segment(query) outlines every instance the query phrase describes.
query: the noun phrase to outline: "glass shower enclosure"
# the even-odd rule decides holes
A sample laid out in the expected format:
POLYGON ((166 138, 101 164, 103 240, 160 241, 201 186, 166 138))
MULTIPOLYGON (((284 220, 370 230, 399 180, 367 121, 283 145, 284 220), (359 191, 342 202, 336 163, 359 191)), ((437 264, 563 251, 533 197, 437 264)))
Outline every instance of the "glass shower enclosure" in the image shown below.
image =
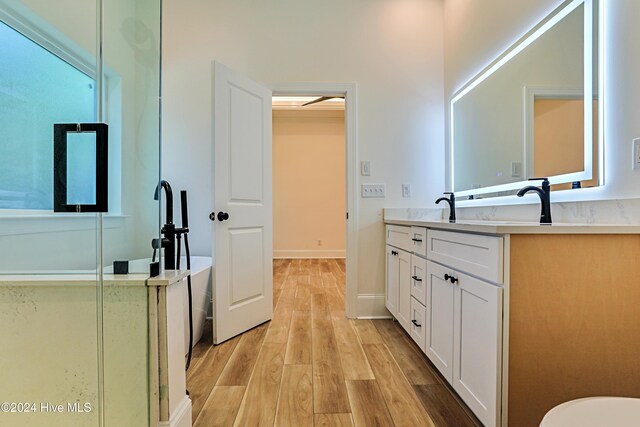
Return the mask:
POLYGON ((153 416, 149 344, 150 326, 146 281, 149 276, 149 261, 134 262, 152 257, 151 239, 159 237, 160 221, 159 202, 152 197, 160 176, 160 92, 161 0, 0 0, 0 426, 147 426, 153 416), (129 261, 128 274, 113 274, 113 261, 129 261))

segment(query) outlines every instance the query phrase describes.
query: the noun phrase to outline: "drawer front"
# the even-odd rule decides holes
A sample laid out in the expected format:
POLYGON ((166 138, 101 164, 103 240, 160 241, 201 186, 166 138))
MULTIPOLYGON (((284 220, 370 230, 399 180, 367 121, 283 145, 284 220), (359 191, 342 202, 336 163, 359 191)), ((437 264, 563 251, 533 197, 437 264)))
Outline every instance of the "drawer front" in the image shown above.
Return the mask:
POLYGON ((426 256, 427 240, 427 229, 424 227, 418 227, 412 226, 410 231, 411 251, 416 254, 426 256))
POLYGON ((424 353, 425 349, 426 329, 425 325, 426 315, 426 310, 425 306, 412 297, 411 300, 411 315, 410 334, 412 338, 424 353))
POLYGON ((413 297, 423 305, 426 305, 426 294, 427 272, 427 260, 412 254, 411 259, 411 296, 413 297))
POLYGON ((411 227, 407 226, 390 225, 386 225, 386 244, 411 252, 413 249, 413 242, 411 239, 411 227))
POLYGON ((449 232, 430 229, 427 238, 427 258, 446 265, 456 269, 498 284, 503 283, 503 237, 486 236, 464 233, 449 232))

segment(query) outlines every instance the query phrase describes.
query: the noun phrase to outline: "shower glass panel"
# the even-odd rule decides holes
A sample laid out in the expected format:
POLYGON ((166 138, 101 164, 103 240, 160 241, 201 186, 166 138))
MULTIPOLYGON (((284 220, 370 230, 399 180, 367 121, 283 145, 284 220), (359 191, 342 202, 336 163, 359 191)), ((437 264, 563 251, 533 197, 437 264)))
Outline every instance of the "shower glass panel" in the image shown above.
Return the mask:
POLYGON ((68 135, 67 150, 67 204, 96 204, 96 188, 95 184, 96 180, 96 140, 95 133, 76 133, 68 135))
MULTIPOLYGON (((148 262, 126 276, 113 275, 113 261, 130 261, 151 258, 151 239, 159 237, 159 203, 152 198, 160 173, 160 0, 0 0, 0 335, 0 403, 7 402, 12 406, 0 408, 0 425, 21 426, 147 426, 154 409, 150 386, 149 353, 148 262), (54 212, 54 124, 101 123, 108 124, 108 213, 54 212)), ((96 204, 96 161, 100 156, 96 149, 95 133, 67 134, 67 204, 89 205, 96 204)))

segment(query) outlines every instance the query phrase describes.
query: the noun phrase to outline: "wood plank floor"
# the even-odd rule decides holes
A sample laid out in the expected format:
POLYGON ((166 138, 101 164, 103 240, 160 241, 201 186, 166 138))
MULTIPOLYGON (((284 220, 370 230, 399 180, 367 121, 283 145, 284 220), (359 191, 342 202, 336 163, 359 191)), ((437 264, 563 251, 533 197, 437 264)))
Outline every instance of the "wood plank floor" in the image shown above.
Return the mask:
POLYGON ((195 426, 317 426, 399 426, 476 427, 481 425, 448 388, 427 359, 397 323, 390 320, 350 320, 345 317, 346 272, 344 260, 324 259, 302 260, 274 259, 274 319, 218 346, 212 346, 210 323, 205 329, 203 338, 194 349, 191 367, 187 375, 187 384, 193 403, 192 415, 195 426))

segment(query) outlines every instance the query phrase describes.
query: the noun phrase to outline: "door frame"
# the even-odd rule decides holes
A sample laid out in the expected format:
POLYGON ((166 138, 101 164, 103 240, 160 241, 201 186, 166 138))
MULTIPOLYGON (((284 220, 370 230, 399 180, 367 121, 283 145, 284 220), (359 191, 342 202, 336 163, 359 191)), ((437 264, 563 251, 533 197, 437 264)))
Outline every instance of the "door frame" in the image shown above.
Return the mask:
POLYGON ((346 166, 346 207, 348 215, 346 226, 346 317, 351 318, 357 318, 358 250, 358 150, 357 127, 357 86, 353 83, 273 83, 266 85, 272 90, 273 96, 329 96, 336 95, 345 97, 345 132, 346 166))

